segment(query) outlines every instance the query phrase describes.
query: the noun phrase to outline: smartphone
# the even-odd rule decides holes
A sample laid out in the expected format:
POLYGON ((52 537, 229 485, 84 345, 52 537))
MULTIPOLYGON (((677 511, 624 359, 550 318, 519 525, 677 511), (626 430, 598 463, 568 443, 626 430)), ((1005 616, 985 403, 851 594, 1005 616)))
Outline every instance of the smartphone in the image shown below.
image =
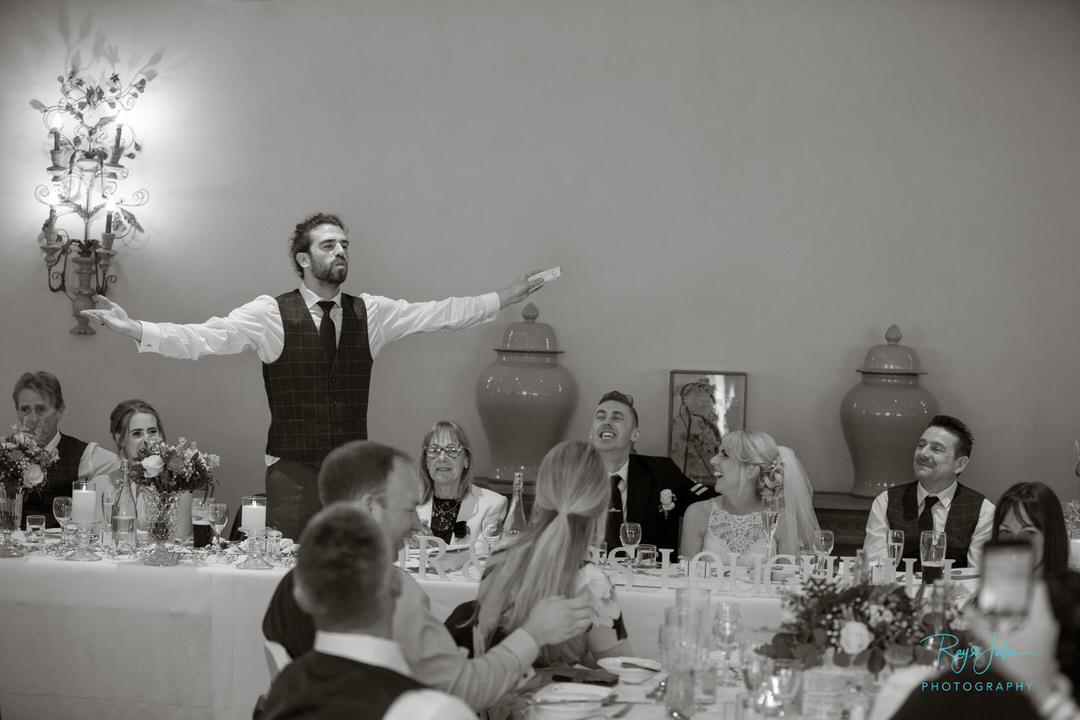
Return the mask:
POLYGON ((1034 549, 1030 543, 1022 540, 1000 540, 986 542, 982 559, 982 582, 978 597, 978 608, 992 620, 1021 622, 1027 617, 1034 585, 1034 549))

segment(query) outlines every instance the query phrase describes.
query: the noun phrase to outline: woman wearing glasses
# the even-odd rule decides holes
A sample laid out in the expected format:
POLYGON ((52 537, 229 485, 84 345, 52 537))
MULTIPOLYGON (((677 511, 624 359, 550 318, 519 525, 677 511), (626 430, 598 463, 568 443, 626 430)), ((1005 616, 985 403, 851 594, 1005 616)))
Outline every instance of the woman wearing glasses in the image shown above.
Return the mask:
POLYGON ((423 485, 417 512, 422 525, 429 534, 440 538, 449 545, 465 544, 479 539, 485 518, 503 519, 508 503, 503 495, 487 489, 474 486, 469 477, 471 454, 468 438, 463 429, 453 421, 439 421, 425 434, 421 453, 420 474, 423 485))

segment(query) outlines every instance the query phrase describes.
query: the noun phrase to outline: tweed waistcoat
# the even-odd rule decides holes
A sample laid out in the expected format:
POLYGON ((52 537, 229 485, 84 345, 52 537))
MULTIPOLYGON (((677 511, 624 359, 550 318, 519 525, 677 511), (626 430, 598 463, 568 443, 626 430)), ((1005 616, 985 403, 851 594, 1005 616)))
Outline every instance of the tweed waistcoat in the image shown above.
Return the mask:
MULTIPOLYGON (((954 560, 953 567, 967 567, 967 558, 970 541, 976 527, 984 497, 981 493, 958 483, 948 513, 945 530, 947 540, 946 557, 954 560)), ((905 535, 904 557, 919 558, 918 503, 917 489, 918 481, 888 489, 888 507, 886 516, 890 529, 903 530, 905 535)))
POLYGON ((380 720, 398 697, 407 691, 425 688, 419 682, 389 669, 319 652, 309 652, 287 666, 273 683, 260 720, 277 720, 283 718, 317 718, 321 720, 380 720))
POLYGON ((23 517, 32 514, 42 514, 46 516, 47 527, 59 527, 52 513, 53 498, 64 496, 69 498, 72 494, 72 483, 78 479, 78 471, 82 456, 87 446, 86 442, 61 433, 57 449, 59 457, 58 461, 48 469, 45 481, 39 491, 24 492, 23 509, 23 517))
POLYGON ((330 450, 348 441, 367 438, 366 416, 372 359, 368 343, 366 310, 362 300, 342 294, 342 325, 336 353, 332 361, 328 358, 316 325, 298 289, 277 297, 284 329, 284 347, 281 355, 275 362, 263 365, 264 384, 272 417, 267 439, 267 454, 317 466, 330 450))

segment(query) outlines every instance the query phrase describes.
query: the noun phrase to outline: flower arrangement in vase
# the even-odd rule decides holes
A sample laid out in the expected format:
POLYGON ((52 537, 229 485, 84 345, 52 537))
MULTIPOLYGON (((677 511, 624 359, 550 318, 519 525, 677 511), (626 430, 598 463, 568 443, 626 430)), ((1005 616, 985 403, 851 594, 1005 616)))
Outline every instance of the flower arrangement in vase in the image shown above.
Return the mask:
POLYGON ((151 565, 173 565, 179 560, 165 548, 175 532, 177 519, 177 500, 180 493, 202 491, 205 497, 209 497, 214 487, 213 471, 220 463, 219 456, 203 452, 183 437, 175 445, 164 442, 151 443, 141 448, 136 459, 127 465, 128 476, 133 484, 148 491, 142 494, 148 532, 156 546, 144 563, 151 565))

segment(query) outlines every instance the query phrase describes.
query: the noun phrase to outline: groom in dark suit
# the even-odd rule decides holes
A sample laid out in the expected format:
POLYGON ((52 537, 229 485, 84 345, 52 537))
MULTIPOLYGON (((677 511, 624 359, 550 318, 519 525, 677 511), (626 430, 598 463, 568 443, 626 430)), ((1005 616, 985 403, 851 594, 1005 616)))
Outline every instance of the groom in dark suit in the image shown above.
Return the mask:
POLYGON ((633 445, 639 436, 638 415, 631 396, 612 390, 602 396, 595 411, 589 439, 601 454, 612 483, 612 499, 606 519, 605 539, 609 550, 621 546, 619 528, 622 522, 636 522, 642 526, 641 542, 677 551, 679 540, 679 523, 685 510, 690 504, 716 495, 712 489, 685 476, 669 458, 661 456, 648 456, 632 453, 633 445))

